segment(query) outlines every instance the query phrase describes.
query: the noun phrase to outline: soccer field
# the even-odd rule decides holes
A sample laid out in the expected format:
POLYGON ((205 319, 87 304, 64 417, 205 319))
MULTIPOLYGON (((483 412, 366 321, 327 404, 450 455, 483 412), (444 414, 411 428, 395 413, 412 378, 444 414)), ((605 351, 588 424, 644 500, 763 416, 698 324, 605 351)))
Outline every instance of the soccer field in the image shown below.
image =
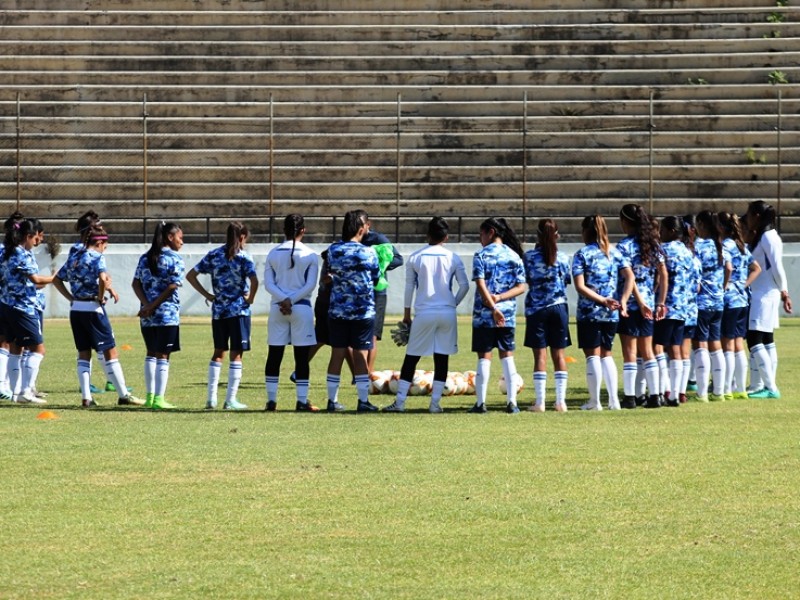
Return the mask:
MULTIPOLYGON (((246 354, 240 399, 256 410, 235 413, 203 411, 211 335, 208 319, 191 319, 181 324, 182 352, 173 355, 167 399, 180 407, 171 413, 117 408, 115 394, 98 394, 99 409, 79 409, 74 350, 67 320, 45 322, 47 353, 38 382, 58 419, 37 420, 42 408, 0 404, 0 448, 3 459, 0 492, 0 598, 240 598, 577 598, 785 598, 797 595, 800 584, 797 557, 800 552, 800 321, 786 320, 776 334, 780 362, 778 380, 784 399, 685 405, 677 409, 585 413, 576 409, 586 400, 583 359, 577 347, 570 348, 568 414, 552 413, 552 376, 546 414, 507 415, 496 381, 502 370, 494 359, 487 416, 465 414, 475 396, 444 398, 445 415, 427 414, 427 398, 411 398, 407 414, 355 415, 355 388, 343 384, 339 397, 352 412, 345 414, 294 414, 294 391, 289 379, 291 352, 284 359, 278 413, 264 413, 265 319, 253 320, 254 351, 246 354)), ((141 396, 143 347, 136 319, 112 319, 128 384, 141 396)), ((387 335, 397 318, 387 318, 387 333, 379 347, 378 367, 399 369, 404 354, 387 335)), ((461 353, 451 362, 451 370, 475 369, 467 320, 460 321, 461 353)), ((326 350, 312 364, 311 401, 324 406, 326 350)), ((517 365, 527 384, 519 400, 523 408, 532 402, 530 349, 518 348, 517 365)), ((372 402, 387 405, 393 397, 378 396, 372 402)), ((95 362, 94 384, 104 382, 95 362)))

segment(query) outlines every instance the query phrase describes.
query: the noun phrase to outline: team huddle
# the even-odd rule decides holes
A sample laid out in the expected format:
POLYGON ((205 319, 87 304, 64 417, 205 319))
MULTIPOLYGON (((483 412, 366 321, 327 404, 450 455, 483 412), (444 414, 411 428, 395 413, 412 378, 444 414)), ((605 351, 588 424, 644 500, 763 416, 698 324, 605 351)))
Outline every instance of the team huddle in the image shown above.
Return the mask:
MULTIPOLYGON (((527 251, 503 218, 487 218, 480 226, 481 249, 474 254, 471 279, 476 286, 472 316, 472 350, 478 356, 474 380, 476 400, 469 413, 485 413, 492 355, 498 350, 506 387, 506 413, 518 413, 515 352, 517 297, 524 294, 525 346, 533 350, 534 412, 545 412, 548 352, 554 365, 555 411, 565 412, 568 379, 565 350, 571 343, 566 288, 573 283, 579 296, 576 311, 578 346, 585 352, 588 399, 582 410, 601 410, 601 388, 606 386, 609 410, 681 405, 694 385, 698 401, 744 398, 779 398, 774 330, 779 324, 779 308, 792 313, 774 209, 764 201, 751 202, 743 219, 725 212, 653 219, 637 204, 626 204, 619 213, 625 238, 611 248, 605 218, 595 214, 582 220, 583 247, 570 259, 558 249, 558 229, 554 219, 540 219, 535 247, 527 251), (623 358, 623 397, 618 396, 618 372, 611 350, 618 334, 623 358)), ((259 284, 254 261, 245 250, 250 231, 240 221, 228 224, 225 244, 209 252, 187 273, 180 252, 184 235, 178 223, 159 222, 149 250, 140 257, 131 286, 141 305, 138 315, 147 352, 144 365, 145 399, 134 397, 127 386, 105 304, 119 298, 103 257, 109 238, 97 214, 90 210, 77 221, 79 238, 55 276, 41 275, 32 251, 45 237, 41 222, 15 213, 7 220, 0 269, 0 399, 39 404, 46 402, 35 384, 45 351, 43 333, 44 287, 51 283, 70 303, 70 323, 77 352, 77 375, 84 408, 96 406, 91 382, 92 352, 96 353, 107 378, 106 389, 118 391, 118 404, 164 409, 175 408, 166 398, 171 354, 180 350, 180 287, 184 279, 211 305, 214 350, 208 368, 206 409, 218 407, 218 389, 225 356, 229 354, 227 387, 222 408, 232 410, 248 408, 238 398, 243 354, 250 350, 251 309, 259 284), (199 273, 210 276, 211 291, 198 280, 199 273)), ((358 413, 380 410, 368 400, 377 344, 383 330, 389 272, 404 260, 386 237, 372 230, 368 215, 359 209, 344 215, 341 238, 319 256, 302 242, 306 230, 302 215, 291 214, 284 220, 285 241, 269 251, 263 282, 271 297, 268 324, 268 353, 265 368, 266 411, 277 409, 280 368, 286 346, 293 346, 296 411, 320 411, 309 399, 310 361, 323 344, 332 346, 326 377, 328 413, 346 410, 338 398, 342 367, 347 362, 356 388, 358 413)), ((469 280, 464 262, 447 247, 448 224, 436 216, 428 223, 427 244, 407 259, 401 341, 407 345, 394 400, 384 411, 403 412, 420 357, 433 356, 430 413, 441 413, 450 357, 458 351, 456 308, 469 293, 469 280)))

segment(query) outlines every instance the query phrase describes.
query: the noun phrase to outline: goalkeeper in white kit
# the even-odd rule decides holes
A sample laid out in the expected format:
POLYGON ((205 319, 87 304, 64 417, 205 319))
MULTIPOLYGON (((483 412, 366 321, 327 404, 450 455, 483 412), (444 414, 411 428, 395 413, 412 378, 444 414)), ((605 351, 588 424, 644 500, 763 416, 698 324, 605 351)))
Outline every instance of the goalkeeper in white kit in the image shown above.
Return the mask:
MULTIPOLYGON (((444 246, 449 230, 447 223, 443 218, 435 217, 429 222, 427 235, 428 245, 412 254, 406 264, 406 278, 403 323, 411 327, 411 313, 412 300, 416 291, 413 326, 410 330, 405 358, 401 371, 397 394, 394 402, 383 410, 390 412, 404 412, 405 403, 417 364, 422 356, 433 355, 434 372, 430 413, 441 413, 440 401, 448 374, 449 356, 457 352, 457 326, 456 307, 469 292, 469 280, 463 263, 460 258, 444 246), (453 292, 453 279, 459 284, 457 292, 453 292)), ((403 334, 398 330, 393 336, 402 340, 403 334)))

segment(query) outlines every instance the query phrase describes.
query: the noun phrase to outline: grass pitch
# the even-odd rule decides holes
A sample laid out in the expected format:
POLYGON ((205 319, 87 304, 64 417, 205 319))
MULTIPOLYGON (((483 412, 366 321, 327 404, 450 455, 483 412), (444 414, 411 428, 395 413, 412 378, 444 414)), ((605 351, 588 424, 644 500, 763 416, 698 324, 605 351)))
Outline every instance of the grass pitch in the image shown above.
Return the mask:
MULTIPOLYGON (((186 320, 181 328, 183 351, 173 355, 167 399, 182 409, 171 413, 116 409, 114 393, 96 396, 103 409, 81 411, 69 323, 55 320, 46 322, 47 353, 39 381, 58 420, 36 420, 41 408, 0 405, 0 598, 195 598, 199 597, 362 598, 710 598, 786 598, 798 594, 800 538, 800 374, 800 322, 786 320, 777 334, 783 400, 690 404, 671 410, 583 413, 574 409, 587 399, 580 350, 571 347, 569 413, 505 415, 497 384, 499 361, 493 363, 489 415, 465 415, 473 395, 444 399, 444 415, 428 415, 426 398, 411 398, 409 414, 295 414, 286 353, 277 414, 203 412, 211 338, 208 320, 186 320)), ((241 400, 260 410, 263 406, 264 319, 254 321, 254 351, 245 355, 241 400)), ((143 348, 136 320, 113 319, 124 367, 128 383, 141 393, 143 348)), ((312 363, 312 402, 324 404, 325 350, 312 363)), ((451 370, 475 369, 466 320, 461 327, 462 352, 451 362, 451 370)), ((516 363, 527 384, 520 405, 530 404, 532 359, 529 349, 519 348, 516 363)), ((399 368, 403 354, 386 336, 380 347, 379 368, 399 368)), ((355 389, 344 384, 339 395, 348 408, 355 408, 355 389)), ((390 395, 372 399, 385 406, 390 395)))

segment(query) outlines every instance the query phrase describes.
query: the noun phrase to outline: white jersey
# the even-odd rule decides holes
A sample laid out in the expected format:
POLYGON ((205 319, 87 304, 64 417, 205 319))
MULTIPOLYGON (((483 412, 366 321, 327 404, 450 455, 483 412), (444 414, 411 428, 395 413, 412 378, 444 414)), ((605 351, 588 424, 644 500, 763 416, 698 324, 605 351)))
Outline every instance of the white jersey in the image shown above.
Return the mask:
POLYGON ((441 244, 427 246, 411 254, 406 263, 406 280, 404 306, 410 309, 415 291, 416 297, 414 304, 415 313, 456 307, 469 292, 469 282, 464 264, 460 258, 441 244), (458 291, 453 294, 453 279, 458 283, 458 291))
POLYGON ((761 297, 771 292, 778 294, 782 291, 787 289, 787 279, 782 260, 783 244, 778 232, 772 229, 764 232, 757 246, 752 252, 753 257, 758 263, 762 270, 751 286, 752 297, 761 297))
POLYGON ((293 240, 288 240, 270 250, 267 257, 264 278, 264 287, 272 296, 272 303, 279 303, 288 297, 293 305, 304 300, 310 305, 310 298, 317 285, 319 266, 318 255, 300 241, 294 242, 294 251, 292 252, 293 240), (290 265, 294 260, 294 267, 290 265))

